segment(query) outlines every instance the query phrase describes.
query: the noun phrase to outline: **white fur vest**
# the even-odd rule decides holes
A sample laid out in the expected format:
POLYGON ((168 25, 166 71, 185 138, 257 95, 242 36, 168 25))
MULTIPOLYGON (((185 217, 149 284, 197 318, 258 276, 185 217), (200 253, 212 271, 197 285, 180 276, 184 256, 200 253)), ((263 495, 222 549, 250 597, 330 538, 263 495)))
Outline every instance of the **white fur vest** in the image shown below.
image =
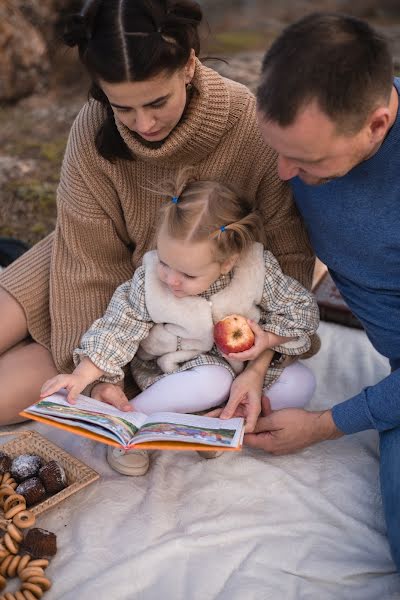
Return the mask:
MULTIPOLYGON (((264 252, 262 244, 254 243, 240 258, 234 268, 232 279, 224 289, 211 296, 209 301, 197 295, 177 298, 159 278, 157 274, 158 257, 156 251, 150 251, 143 256, 143 263, 145 270, 145 296, 146 306, 154 325, 146 339, 141 342, 137 355, 144 360, 157 359, 157 363, 164 373, 174 372, 180 364, 194 358, 200 354, 209 352, 213 346, 213 328, 215 323, 230 314, 236 313, 258 322, 260 318, 259 306, 262 297, 265 274, 264 252)), ((236 361, 229 361, 233 369, 238 373, 243 369, 243 363, 236 361)))

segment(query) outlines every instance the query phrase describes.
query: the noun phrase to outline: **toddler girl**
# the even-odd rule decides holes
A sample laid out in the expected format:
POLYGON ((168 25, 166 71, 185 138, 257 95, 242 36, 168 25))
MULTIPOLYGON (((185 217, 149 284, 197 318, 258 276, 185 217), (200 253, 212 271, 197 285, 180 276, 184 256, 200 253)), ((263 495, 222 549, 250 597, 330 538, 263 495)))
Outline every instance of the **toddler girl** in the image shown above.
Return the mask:
MULTIPOLYGON (((77 395, 93 381, 121 382, 124 376, 123 367, 129 364, 134 378, 143 391, 130 402, 133 409, 148 414, 161 411, 190 413, 210 409, 228 400, 233 377, 242 371, 248 353, 222 355, 214 343, 213 328, 215 323, 233 312, 247 318, 256 338, 250 353, 253 360, 268 347, 280 355, 301 355, 309 349, 311 336, 318 327, 318 309, 312 295, 293 279, 283 274, 277 261, 271 253, 263 247, 264 233, 263 223, 257 211, 223 183, 190 179, 187 169, 181 171, 174 182, 166 184, 168 198, 163 204, 156 236, 156 249, 145 254, 142 265, 136 270, 132 279, 117 288, 103 317, 99 318, 82 337, 81 346, 74 351, 75 369, 72 374, 59 375, 43 384, 41 396, 47 396, 64 387, 68 390, 68 400, 73 402, 77 395)), ((271 363, 265 377, 265 392, 273 410, 285 407, 302 407, 311 398, 315 385, 312 372, 298 362, 285 368, 280 364, 271 363)), ((139 475, 146 472, 149 464, 146 451, 124 451, 109 448, 107 458, 114 469, 125 474, 139 475)), ((252 430, 261 409, 261 398, 248 404, 246 397, 237 400, 233 409, 247 418, 247 430, 252 430)))

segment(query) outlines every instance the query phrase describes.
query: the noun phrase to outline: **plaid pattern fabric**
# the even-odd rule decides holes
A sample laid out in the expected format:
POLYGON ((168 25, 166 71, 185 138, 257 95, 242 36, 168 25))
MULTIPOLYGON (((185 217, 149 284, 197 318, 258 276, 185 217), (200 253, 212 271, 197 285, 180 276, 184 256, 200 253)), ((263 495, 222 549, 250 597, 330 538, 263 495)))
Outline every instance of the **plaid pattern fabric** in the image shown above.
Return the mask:
MULTIPOLYGON (((119 286, 115 292, 104 316, 94 322, 91 328, 82 336, 81 347, 74 351, 74 363, 78 364, 80 355, 88 356, 106 374, 100 380, 115 383, 121 380, 124 375, 122 367, 130 363, 132 373, 140 388, 144 389, 165 375, 158 366, 155 360, 143 361, 135 356, 140 342, 145 339, 153 324, 146 307, 145 296, 145 270, 143 266, 136 269, 133 279, 119 286)), ((295 280, 283 274, 278 262, 270 252, 264 250, 265 274, 263 291, 260 307, 261 311, 260 326, 265 330, 280 336, 295 337, 297 341, 274 348, 286 355, 301 355, 310 348, 310 336, 316 331, 319 321, 318 307, 312 295, 295 280)), ((235 378, 235 373, 214 345, 209 353, 200 355, 182 364, 177 371, 183 371, 200 365, 221 365, 228 369, 235 378)), ((220 277, 201 296, 208 300, 215 294, 228 286, 232 278, 231 273, 220 277)), ((283 367, 278 366, 268 369, 265 379, 265 386, 269 388, 281 374, 283 367)))

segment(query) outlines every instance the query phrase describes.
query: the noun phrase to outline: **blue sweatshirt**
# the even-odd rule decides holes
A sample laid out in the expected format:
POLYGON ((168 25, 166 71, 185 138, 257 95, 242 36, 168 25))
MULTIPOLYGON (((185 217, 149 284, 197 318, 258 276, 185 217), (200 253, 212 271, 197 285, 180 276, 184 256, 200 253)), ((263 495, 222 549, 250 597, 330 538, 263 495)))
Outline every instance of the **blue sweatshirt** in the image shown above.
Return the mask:
MULTIPOLYGON (((400 109, 396 120, 377 153, 351 170, 346 176, 318 186, 308 186, 297 177, 291 180, 295 201, 307 227, 312 245, 317 255, 329 268, 332 277, 350 308, 362 323, 373 346, 383 355, 389 358, 394 369, 390 375, 376 385, 367 388, 355 396, 333 407, 333 418, 337 427, 346 434, 372 428, 383 431, 400 425, 400 109)), ((400 79, 395 79, 395 86, 400 96, 400 79)))

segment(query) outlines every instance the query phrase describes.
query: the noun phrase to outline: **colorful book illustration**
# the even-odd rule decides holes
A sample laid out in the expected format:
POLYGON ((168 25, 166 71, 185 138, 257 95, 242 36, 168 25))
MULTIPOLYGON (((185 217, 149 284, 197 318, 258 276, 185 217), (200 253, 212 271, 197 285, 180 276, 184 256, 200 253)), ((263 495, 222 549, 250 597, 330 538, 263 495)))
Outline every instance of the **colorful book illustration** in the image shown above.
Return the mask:
POLYGON ((241 449, 244 431, 244 418, 223 419, 187 414, 164 412, 155 413, 149 416, 138 412, 123 412, 110 405, 79 394, 76 404, 72 405, 66 401, 66 392, 60 391, 32 405, 19 414, 25 417, 53 426, 114 446, 125 448, 187 450, 209 450, 236 451, 241 449))

